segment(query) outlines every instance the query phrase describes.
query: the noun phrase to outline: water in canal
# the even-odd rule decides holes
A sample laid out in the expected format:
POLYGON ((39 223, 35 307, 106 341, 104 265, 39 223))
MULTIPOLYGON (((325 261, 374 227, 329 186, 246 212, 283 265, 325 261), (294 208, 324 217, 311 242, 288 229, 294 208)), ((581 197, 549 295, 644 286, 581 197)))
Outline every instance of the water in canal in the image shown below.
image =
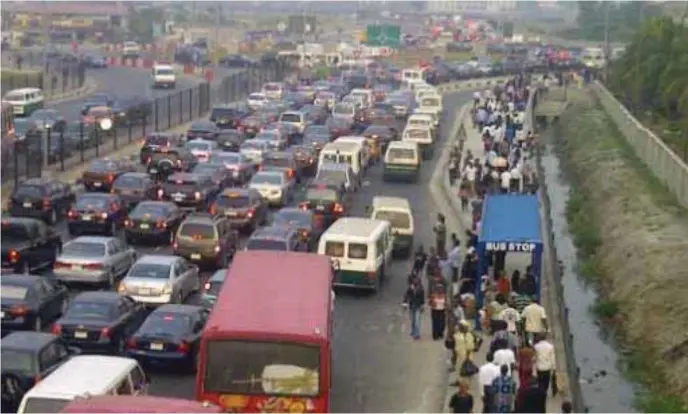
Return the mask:
POLYGON ((569 197, 569 185, 560 167, 559 161, 552 145, 548 144, 542 157, 542 163, 545 173, 548 195, 551 202, 551 211, 556 247, 563 269, 564 301, 569 310, 569 321, 574 338, 573 343, 574 352, 581 372, 580 378, 583 401, 590 412, 605 413, 636 412, 634 401, 637 385, 625 378, 619 366, 620 357, 614 346, 614 341, 603 334, 593 310, 597 297, 594 287, 586 282, 577 272, 577 256, 572 236, 568 232, 565 210, 569 197))

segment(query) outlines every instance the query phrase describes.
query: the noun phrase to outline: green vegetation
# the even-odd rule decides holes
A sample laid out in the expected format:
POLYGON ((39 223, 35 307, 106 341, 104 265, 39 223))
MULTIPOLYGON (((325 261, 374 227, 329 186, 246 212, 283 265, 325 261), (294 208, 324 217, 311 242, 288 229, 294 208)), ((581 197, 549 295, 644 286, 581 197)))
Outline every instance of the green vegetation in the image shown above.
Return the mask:
POLYGON ((43 88, 43 71, 30 69, 24 70, 19 70, 3 69, 0 74, 0 77, 3 94, 11 90, 26 87, 34 87, 43 88))
POLYGON ((130 7, 128 19, 129 17, 128 27, 130 31, 136 38, 139 42, 148 42, 152 41, 156 34, 154 28, 156 26, 161 27, 165 18, 165 13, 163 9, 154 7, 138 8, 130 7))

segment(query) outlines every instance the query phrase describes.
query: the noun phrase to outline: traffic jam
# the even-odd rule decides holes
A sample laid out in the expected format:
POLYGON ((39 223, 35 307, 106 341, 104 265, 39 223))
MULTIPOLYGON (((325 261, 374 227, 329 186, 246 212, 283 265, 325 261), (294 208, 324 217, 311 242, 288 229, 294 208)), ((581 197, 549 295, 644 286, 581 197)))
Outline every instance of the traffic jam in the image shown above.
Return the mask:
MULTIPOLYGON (((343 64, 336 76, 318 80, 305 73, 290 81, 267 83, 240 105, 216 105, 207 119, 192 122, 185 134, 158 132, 146 136, 139 153, 129 159, 92 160, 75 186, 52 178, 29 178, 15 188, 2 216, 2 334, 3 412, 125 412, 137 406, 162 412, 330 412, 331 352, 335 298, 333 287, 379 292, 393 260, 407 260, 413 249, 414 221, 410 202, 405 198, 376 195, 364 216, 353 216, 351 205, 362 189, 370 184, 372 170, 380 171, 385 185, 417 183, 424 161, 432 159, 443 112, 443 98, 429 82, 432 68, 400 69, 374 59, 343 64), (196 375, 196 402, 148 395, 158 370, 196 375)), ((96 104, 85 112, 96 115, 96 104)))

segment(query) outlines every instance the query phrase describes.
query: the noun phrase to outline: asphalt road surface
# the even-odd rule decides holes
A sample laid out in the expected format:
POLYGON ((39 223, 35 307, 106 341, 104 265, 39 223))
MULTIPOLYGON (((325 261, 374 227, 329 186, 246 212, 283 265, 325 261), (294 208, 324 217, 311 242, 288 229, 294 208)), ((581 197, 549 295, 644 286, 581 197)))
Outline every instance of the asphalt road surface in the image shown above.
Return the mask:
MULTIPOLYGON (((367 294, 343 290, 337 292, 335 315, 335 333, 333 351, 332 411, 337 412, 442 412, 444 395, 447 388, 446 357, 443 341, 432 341, 430 335, 429 316, 424 315, 421 341, 413 341, 410 336, 410 325, 408 315, 400 306, 411 264, 406 260, 397 260, 392 268, 391 276, 378 294, 367 294)), ((414 212, 416 231, 415 244, 425 244, 426 249, 435 241, 432 232, 436 210, 424 186, 430 179, 438 156, 436 152, 434 159, 424 163, 420 180, 415 184, 382 183, 382 165, 373 166, 365 177, 364 188, 354 195, 352 215, 363 216, 365 207, 370 204, 373 196, 378 195, 405 197, 410 201, 414 212)), ((153 395, 194 399, 195 394, 195 376, 167 371, 153 372, 151 390, 153 395)), ((471 99, 470 92, 445 96, 445 115, 440 130, 438 149, 440 148, 454 121, 460 107, 471 99)), ((137 246, 138 254, 172 254, 171 247, 137 246)), ((71 239, 63 222, 56 226, 65 242, 71 239)), ((199 296, 189 298, 188 303, 199 303, 199 296)), ((202 277, 207 277, 212 273, 206 270, 202 277)))

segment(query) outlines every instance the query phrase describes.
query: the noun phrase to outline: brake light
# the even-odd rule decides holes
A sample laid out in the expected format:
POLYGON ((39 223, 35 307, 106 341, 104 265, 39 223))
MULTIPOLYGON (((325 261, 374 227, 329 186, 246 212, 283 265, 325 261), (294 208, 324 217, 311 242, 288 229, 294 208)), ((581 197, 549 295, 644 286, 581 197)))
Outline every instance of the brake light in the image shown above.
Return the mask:
POLYGON ((166 222, 163 220, 159 220, 157 223, 157 228, 160 229, 166 229, 167 227, 167 222, 166 222))
POLYGON ((299 208, 300 208, 305 211, 306 209, 307 211, 310 207, 310 203, 308 202, 302 202, 301 204, 300 202, 299 208))
POLYGON ((62 326, 59 324, 53 324, 52 328, 51 330, 54 335, 61 335, 62 331, 62 326))
POLYGON ((13 249, 9 252, 9 259, 10 263, 15 264, 19 262, 20 258, 20 254, 17 250, 13 249))
POLYGON ((157 194, 158 199, 162 199, 162 198, 164 194, 164 190, 162 189, 158 189, 157 194))
POLYGON ((25 316, 29 314, 30 310, 26 305, 20 304, 22 305, 18 305, 12 306, 10 312, 15 316, 25 316))
POLYGON ((367 272, 367 277, 373 279, 378 277, 378 276, 377 272, 367 272))
POLYGON ((314 163, 314 159, 312 157, 310 158, 309 158, 308 162, 309 164, 313 164, 314 163))
POLYGON ((83 266, 84 269, 89 270, 102 270, 103 268, 103 264, 99 263, 90 263, 92 264, 87 264, 83 266))
POLYGON ((201 194, 200 192, 196 192, 195 191, 194 196, 196 200, 200 200, 201 198, 201 194))
POLYGON ((310 236, 310 232, 305 230, 301 232, 301 236, 304 238, 308 238, 310 236))
POLYGON ((54 269, 66 269, 71 268, 71 266, 70 264, 59 261, 56 261, 54 265, 54 269))
POLYGON ((151 157, 147 157, 145 160, 145 164, 148 165, 152 162, 152 158, 151 157))
POLYGON ((210 214, 215 215, 217 214, 217 203, 215 202, 213 202, 210 207, 209 210, 210 214))
POLYGON ((129 227, 129 228, 133 227, 133 221, 129 219, 126 219, 124 222, 125 227, 129 227))
POLYGON ((52 208, 52 200, 47 198, 45 199, 43 199, 43 207, 44 209, 48 209, 52 208))
POLYGON ((70 210, 68 213, 68 218, 71 219, 76 219, 78 215, 78 213, 74 210, 70 210))
POLYGON ((206 291, 210 290, 211 286, 212 285, 208 282, 207 281, 204 285, 204 290, 206 291))
POLYGON ((247 213, 247 217, 250 218, 254 217, 255 213, 255 209, 254 208, 250 208, 252 209, 249 209, 247 213))
POLYGON ((108 218, 108 214, 107 212, 103 212, 104 213, 101 213, 100 217, 102 218, 100 219, 106 220, 108 218))
POLYGON ((294 177, 295 173, 296 172, 292 169, 289 169, 288 172, 289 177, 292 178, 294 177))
POLYGON ((107 179, 108 182, 112 183, 115 179, 115 178, 114 174, 108 174, 107 179))
POLYGON ((101 338, 104 339, 110 338, 111 332, 109 328, 107 327, 103 328, 102 327, 100 334, 101 338))
POLYGON ((344 206, 338 203, 334 206, 334 212, 340 214, 344 212, 344 206))
POLYGON ((191 347, 189 343, 182 341, 178 347, 178 352, 181 353, 187 353, 191 351, 191 347))
POLYGON ((137 347, 137 342, 134 338, 130 338, 127 342, 127 348, 130 349, 136 349, 137 347))

